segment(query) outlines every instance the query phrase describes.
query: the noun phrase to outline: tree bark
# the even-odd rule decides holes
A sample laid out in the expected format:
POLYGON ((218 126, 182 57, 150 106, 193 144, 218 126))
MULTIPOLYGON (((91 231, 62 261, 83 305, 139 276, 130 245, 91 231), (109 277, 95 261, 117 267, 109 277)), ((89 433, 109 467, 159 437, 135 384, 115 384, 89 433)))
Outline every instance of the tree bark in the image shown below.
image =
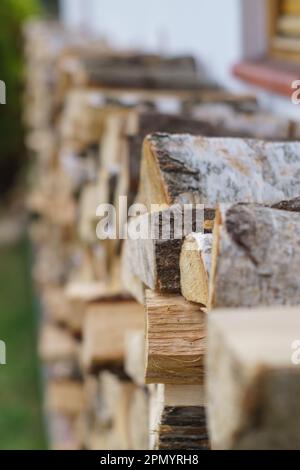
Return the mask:
POLYGON ((300 212, 300 197, 296 197, 296 198, 291 199, 279 202, 279 203, 273 205, 272 208, 278 209, 281 210, 285 210, 293 212, 300 212))
POLYGON ((172 385, 160 384, 151 391, 150 400, 150 433, 151 438, 150 449, 166 450, 177 449, 201 450, 209 448, 209 440, 206 426, 205 405, 203 385, 172 385))
POLYGON ((145 214, 132 219, 129 223, 129 229, 135 227, 145 227, 145 234, 137 239, 129 238, 125 241, 126 248, 131 254, 133 273, 148 287, 159 292, 174 293, 180 293, 180 271, 179 264, 180 254, 184 236, 192 231, 199 230, 204 230, 203 220, 205 217, 205 212, 200 209, 191 209, 187 214, 190 219, 188 223, 183 210, 180 206, 175 206, 164 210, 145 214))
POLYGON ((253 202, 268 204, 274 204, 283 200, 298 197, 300 193, 300 142, 288 142, 284 143, 224 138, 194 137, 190 135, 174 135, 157 133, 149 136, 145 139, 143 147, 143 159, 141 169, 141 180, 146 202, 149 210, 151 204, 201 203, 210 208, 215 208, 220 203, 253 202))
POLYGON ((220 207, 215 225, 213 246, 212 265, 210 281, 210 307, 237 307, 246 306, 300 304, 300 214, 251 204, 239 204, 228 207, 220 207))

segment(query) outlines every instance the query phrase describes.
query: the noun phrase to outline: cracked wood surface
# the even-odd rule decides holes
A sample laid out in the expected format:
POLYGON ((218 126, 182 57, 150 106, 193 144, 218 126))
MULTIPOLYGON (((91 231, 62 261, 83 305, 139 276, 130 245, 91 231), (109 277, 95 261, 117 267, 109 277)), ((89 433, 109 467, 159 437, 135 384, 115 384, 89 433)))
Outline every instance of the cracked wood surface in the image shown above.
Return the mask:
POLYGON ((300 142, 266 142, 258 140, 231 138, 215 138, 197 137, 186 134, 175 135, 155 133, 144 139, 141 175, 142 185, 147 205, 153 204, 196 203, 202 203, 213 209, 220 203, 253 202, 267 204, 274 204, 283 200, 300 196, 300 142))
POLYGON ((215 225, 210 283, 210 307, 234 307, 268 305, 294 305, 300 303, 300 213, 274 209, 253 204, 238 204, 228 207, 220 207, 215 225))
POLYGON ((197 304, 187 302, 183 297, 176 295, 159 295, 147 289, 145 306, 147 319, 146 332, 146 383, 192 384, 203 384, 204 366, 204 358, 206 346, 206 315, 197 304))

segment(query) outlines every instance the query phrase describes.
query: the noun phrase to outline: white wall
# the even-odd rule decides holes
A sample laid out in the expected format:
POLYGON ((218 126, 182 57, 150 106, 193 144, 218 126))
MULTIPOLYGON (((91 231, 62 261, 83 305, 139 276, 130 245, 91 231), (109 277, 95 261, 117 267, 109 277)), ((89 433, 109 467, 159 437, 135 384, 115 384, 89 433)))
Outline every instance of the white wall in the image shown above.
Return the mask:
MULTIPOLYGON (((132 47, 156 52, 183 53, 192 53, 203 63, 208 73, 216 80, 230 88, 238 90, 247 90, 247 87, 234 79, 231 74, 231 66, 243 59, 257 57, 264 54, 267 42, 266 37, 266 13, 264 0, 100 0, 61 0, 61 7, 62 17, 66 24, 72 27, 81 27, 108 37, 112 43, 123 48, 132 47)), ((265 103, 276 111, 283 109, 285 114, 296 115, 295 107, 286 100, 275 97, 266 93, 260 93, 265 103)))
POLYGON ((241 0, 151 0, 150 2, 141 0, 62 0, 62 15, 66 23, 71 26, 85 25, 94 31, 108 36, 115 45, 123 47, 135 47, 158 52, 183 53, 192 53, 202 60, 208 70, 215 78, 226 82, 231 81, 229 67, 242 57, 242 42, 240 38, 240 32, 241 0))
POLYGON ((114 32, 114 40, 116 44, 142 47, 163 52, 173 52, 192 53, 202 60, 210 73, 220 80, 228 80, 228 64, 232 64, 239 59, 241 52, 241 43, 239 39, 239 0, 153 0, 149 2, 138 0, 100 0, 91 0, 93 4, 98 4, 99 18, 94 22, 96 27, 108 34, 114 32), (225 13, 227 20, 223 21, 225 13))

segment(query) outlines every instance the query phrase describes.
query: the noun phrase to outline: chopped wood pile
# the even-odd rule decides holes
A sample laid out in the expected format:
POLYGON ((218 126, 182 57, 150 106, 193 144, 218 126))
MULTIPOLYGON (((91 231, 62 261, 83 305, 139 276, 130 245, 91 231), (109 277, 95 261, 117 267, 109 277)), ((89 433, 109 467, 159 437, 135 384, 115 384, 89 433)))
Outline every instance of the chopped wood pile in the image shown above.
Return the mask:
POLYGON ((51 449, 204 449, 281 448, 300 447, 297 431, 300 409, 296 399, 300 385, 300 376, 291 359, 300 316, 300 302, 300 158, 299 125, 261 109, 254 96, 232 94, 207 78, 197 67, 194 58, 188 56, 168 57, 111 49, 109 45, 66 31, 59 25, 48 23, 30 23, 25 30, 27 75, 24 118, 27 126, 27 147, 32 159, 27 207, 30 214, 30 234, 34 250, 33 279, 41 307, 39 351, 43 365, 45 408, 51 449))

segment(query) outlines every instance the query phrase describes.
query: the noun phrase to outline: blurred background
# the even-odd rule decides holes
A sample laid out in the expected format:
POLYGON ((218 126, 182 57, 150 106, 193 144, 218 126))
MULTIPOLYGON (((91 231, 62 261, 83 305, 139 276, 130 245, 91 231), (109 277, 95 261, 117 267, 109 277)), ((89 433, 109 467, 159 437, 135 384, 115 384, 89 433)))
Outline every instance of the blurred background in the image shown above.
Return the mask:
POLYGON ((193 54, 212 79, 234 91, 255 92, 263 106, 281 115, 294 119, 299 119, 299 108, 291 103, 291 81, 300 77, 300 1, 252 0, 170 0, 145 2, 131 0, 2 0, 0 4, 0 79, 6 83, 6 105, 0 105, 0 293, 0 339, 6 342, 7 352, 7 364, 0 367, 0 449, 41 449, 47 446, 44 431, 41 398, 41 384, 36 350, 38 322, 38 307, 35 302, 30 278, 31 250, 26 235, 26 217, 24 209, 24 192, 26 185, 26 171, 29 163, 24 144, 24 126, 22 122, 22 110, 24 70, 22 29, 25 21, 36 16, 60 20, 68 28, 103 38, 117 48, 137 48, 148 52, 172 54, 193 54), (298 18, 298 23, 287 32, 283 18, 288 14, 298 18))

